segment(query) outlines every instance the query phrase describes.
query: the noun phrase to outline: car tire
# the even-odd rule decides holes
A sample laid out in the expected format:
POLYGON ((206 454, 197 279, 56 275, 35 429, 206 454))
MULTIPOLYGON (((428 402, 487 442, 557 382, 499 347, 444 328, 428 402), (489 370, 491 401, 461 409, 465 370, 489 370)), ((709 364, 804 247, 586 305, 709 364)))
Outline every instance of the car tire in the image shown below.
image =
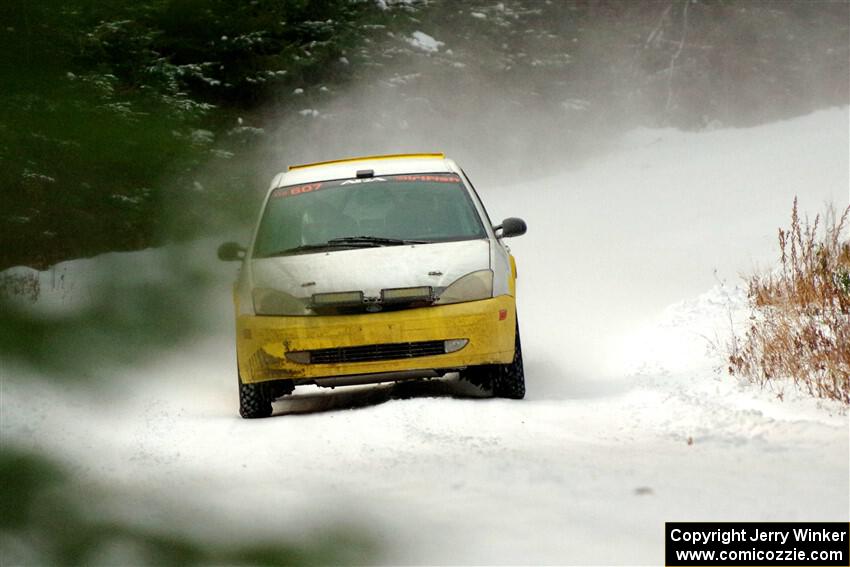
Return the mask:
POLYGON ((519 330, 517 325, 515 344, 515 351, 513 361, 508 364, 496 364, 468 367, 461 375, 464 379, 477 386, 490 389, 494 397, 513 399, 523 399, 525 395, 524 371, 519 330))
POLYGON ((248 419, 252 419, 269 417, 272 413, 272 398, 268 385, 264 383, 248 384, 243 383, 240 376, 239 381, 239 412, 242 418, 248 419))
POLYGON ((523 399, 525 395, 525 390, 524 371, 520 337, 518 325, 516 331, 514 358, 511 363, 504 365, 496 365, 496 370, 493 374, 492 382, 493 396, 498 397, 512 399, 523 399))

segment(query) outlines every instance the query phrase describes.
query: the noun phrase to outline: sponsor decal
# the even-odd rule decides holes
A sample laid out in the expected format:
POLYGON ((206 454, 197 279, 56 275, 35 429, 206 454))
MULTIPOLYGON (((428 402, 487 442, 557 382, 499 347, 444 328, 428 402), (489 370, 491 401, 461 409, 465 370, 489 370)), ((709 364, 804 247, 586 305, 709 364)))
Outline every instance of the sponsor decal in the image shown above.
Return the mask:
POLYGON ((419 182, 455 183, 459 183, 459 177, 454 174, 417 174, 415 175, 400 175, 392 176, 392 181, 419 182))
POLYGON ((349 179, 342 181, 340 185, 345 185, 366 183, 379 182, 383 182, 388 181, 384 178, 380 177, 375 177, 371 178, 363 178, 349 179))
POLYGON ((309 183, 286 186, 274 190, 271 196, 273 198, 291 197, 330 188, 379 182, 416 183, 460 184, 460 177, 452 173, 438 174, 406 174, 367 178, 357 178, 309 183))
POLYGON ((277 189, 272 193, 272 197, 276 198, 279 197, 287 197, 316 191, 321 189, 324 185, 321 181, 316 183, 312 183, 289 186, 277 189))

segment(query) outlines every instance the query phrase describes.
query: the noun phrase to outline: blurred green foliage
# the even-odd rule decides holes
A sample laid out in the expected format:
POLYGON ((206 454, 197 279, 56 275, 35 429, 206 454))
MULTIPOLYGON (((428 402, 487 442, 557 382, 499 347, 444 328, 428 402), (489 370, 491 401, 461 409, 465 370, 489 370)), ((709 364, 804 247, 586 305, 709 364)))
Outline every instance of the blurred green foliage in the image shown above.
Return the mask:
POLYGON ((250 153, 262 134, 252 113, 264 102, 274 102, 284 111, 294 89, 324 81, 341 83, 349 79, 350 67, 340 62, 340 57, 370 35, 359 24, 384 20, 393 16, 372 2, 347 0, 151 0, 136 2, 116 0, 7 0, 0 34, 0 184, 4 206, 0 212, 0 269, 18 263, 41 268, 61 260, 112 250, 138 249, 170 236, 163 225, 168 220, 184 235, 209 220, 210 211, 245 207, 258 174, 255 161, 230 158, 250 153), (196 180, 202 166, 222 174, 209 178, 209 187, 196 180), (165 201, 178 207, 176 218, 162 214, 165 201), (216 162, 231 160, 227 168, 216 168, 216 162))
POLYGON ((107 511, 119 503, 107 501, 113 495, 107 486, 82 485, 57 463, 42 456, 13 447, 4 447, 0 453, 0 541, 0 562, 4 565, 59 565, 122 564, 165 566, 204 565, 323 565, 360 564, 374 561, 376 549, 367 537, 351 530, 332 527, 311 537, 308 542, 297 545, 274 541, 228 545, 213 541, 200 541, 183 534, 173 526, 164 526, 160 529, 135 525, 125 520, 111 519, 107 511))
MULTIPOLYGON (((209 266, 214 262, 212 251, 171 247, 153 254, 142 253, 141 257, 117 255, 98 258, 94 263, 70 274, 71 281, 66 282, 61 271, 48 292, 53 296, 46 300, 38 272, 0 275, 0 358, 33 365, 51 377, 78 383, 97 380, 115 382, 111 375, 115 365, 137 364, 149 359, 150 353, 162 348, 174 347, 179 341, 209 328, 208 301, 216 276, 209 266), (70 292, 74 294, 69 298, 65 309, 55 308, 56 296, 70 292), (36 310, 31 303, 40 300, 49 303, 53 299, 54 309, 36 310)), ((228 306, 228 299, 222 288, 220 298, 228 306)))

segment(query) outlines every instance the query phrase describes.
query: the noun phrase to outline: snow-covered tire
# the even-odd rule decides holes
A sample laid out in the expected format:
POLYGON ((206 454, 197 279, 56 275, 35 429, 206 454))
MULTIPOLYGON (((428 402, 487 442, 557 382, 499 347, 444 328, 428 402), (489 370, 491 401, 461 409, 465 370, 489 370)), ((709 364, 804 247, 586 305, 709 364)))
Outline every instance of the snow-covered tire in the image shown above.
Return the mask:
POLYGON ((268 385, 263 383, 249 384, 243 384, 240 377, 239 382, 239 411, 242 418, 249 419, 269 417, 272 413, 271 397, 268 385))
POLYGON ((497 397, 513 399, 523 399, 525 395, 524 371, 519 330, 517 325, 515 344, 515 350, 514 357, 511 363, 504 365, 497 365, 492 377, 492 383, 493 395, 497 397))

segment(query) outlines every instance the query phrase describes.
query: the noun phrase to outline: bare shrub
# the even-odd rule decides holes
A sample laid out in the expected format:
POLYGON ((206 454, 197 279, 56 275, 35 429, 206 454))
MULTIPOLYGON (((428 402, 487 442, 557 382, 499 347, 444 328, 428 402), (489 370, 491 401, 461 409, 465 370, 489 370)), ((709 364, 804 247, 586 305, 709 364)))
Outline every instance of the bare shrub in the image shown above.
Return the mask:
POLYGON ((779 229, 780 268, 770 274, 754 274, 747 279, 751 315, 749 327, 743 339, 732 339, 729 355, 729 372, 765 386, 775 380, 791 379, 814 396, 850 403, 850 240, 842 236, 848 224, 849 206, 839 218, 833 208, 828 208, 823 220, 819 214, 811 224, 807 219, 800 220, 796 197, 793 204, 790 230, 779 229))

